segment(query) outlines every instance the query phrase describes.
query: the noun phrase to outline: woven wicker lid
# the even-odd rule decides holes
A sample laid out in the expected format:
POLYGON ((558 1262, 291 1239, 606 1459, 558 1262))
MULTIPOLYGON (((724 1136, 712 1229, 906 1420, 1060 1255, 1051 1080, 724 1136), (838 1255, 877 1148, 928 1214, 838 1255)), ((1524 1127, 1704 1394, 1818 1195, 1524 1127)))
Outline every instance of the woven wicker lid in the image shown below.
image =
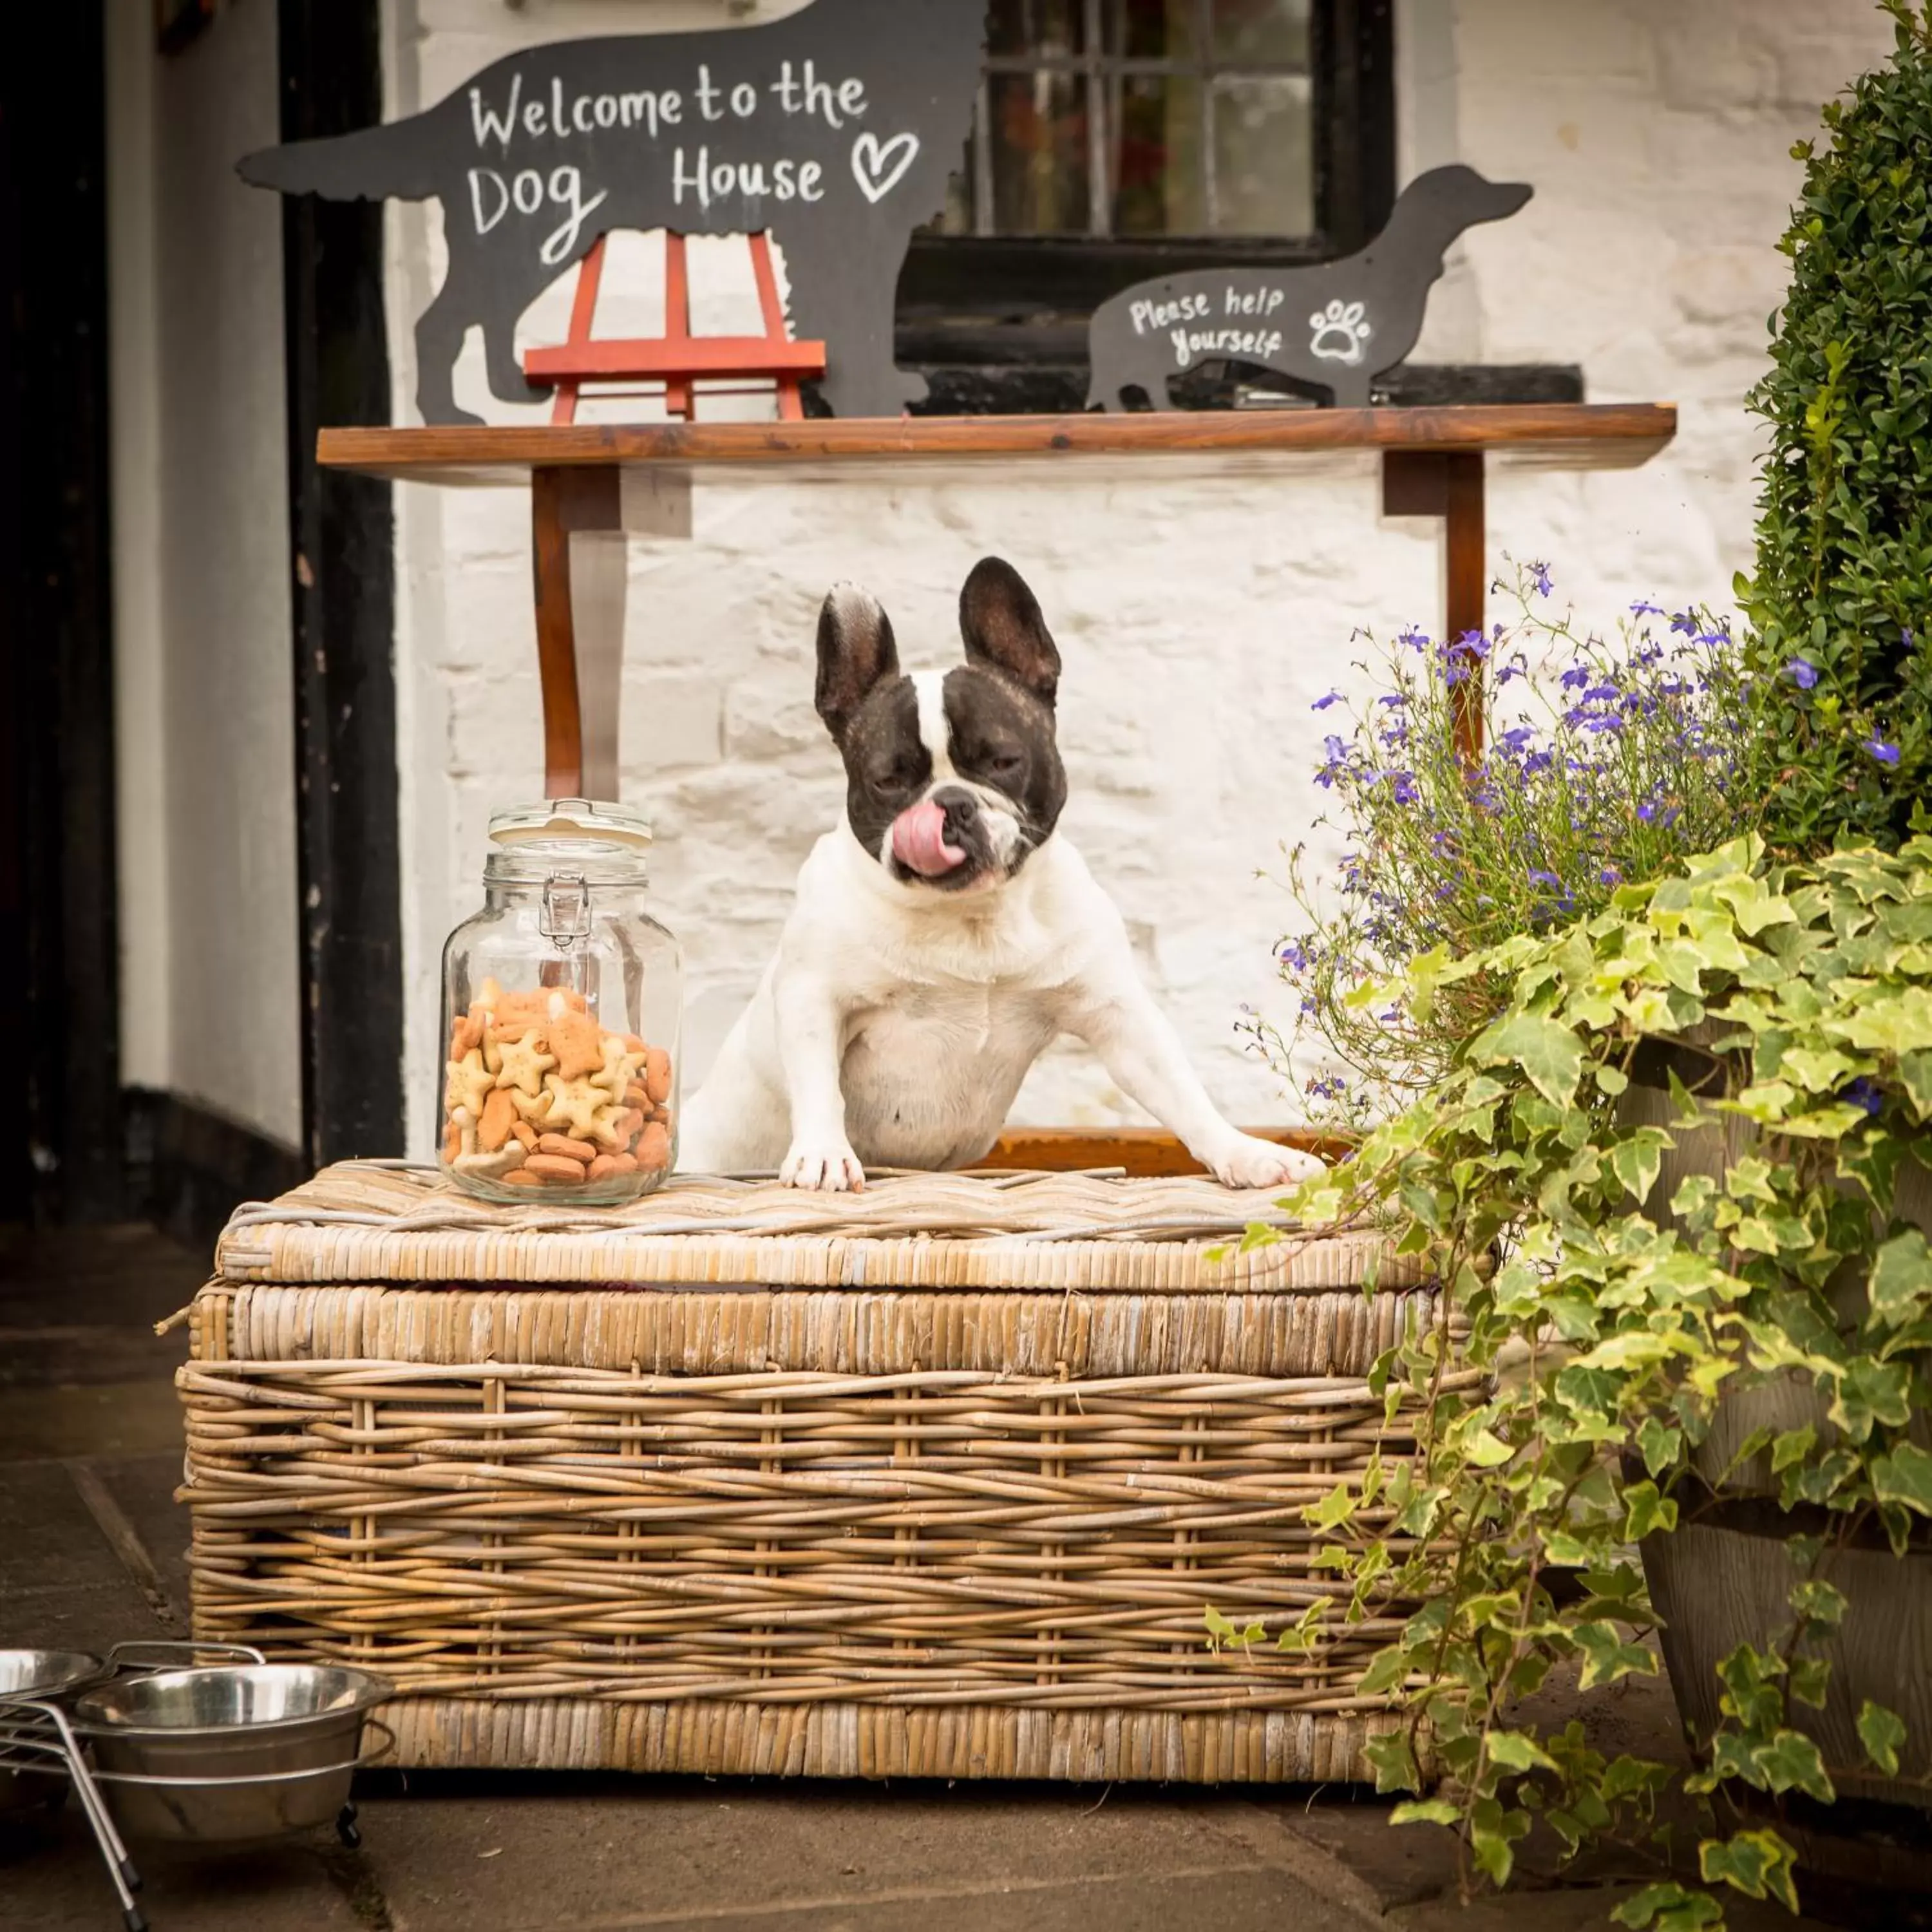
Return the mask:
POLYGON ((1304 1292, 1358 1286, 1372 1263, 1384 1286, 1417 1286, 1415 1267, 1372 1232, 1292 1229, 1271 1192, 1232 1190, 1204 1178, 1131 1178, 1094 1173, 873 1174, 860 1195, 816 1195, 764 1181, 679 1176, 656 1193, 618 1210, 492 1206, 457 1192, 434 1168, 387 1162, 349 1162, 334 1166, 280 1199, 239 1208, 218 1244, 217 1274, 231 1283, 520 1282, 616 1285, 1083 1290, 1304 1292), (1283 1228, 1285 1239, 1243 1253, 1232 1251, 1256 1222, 1283 1228))

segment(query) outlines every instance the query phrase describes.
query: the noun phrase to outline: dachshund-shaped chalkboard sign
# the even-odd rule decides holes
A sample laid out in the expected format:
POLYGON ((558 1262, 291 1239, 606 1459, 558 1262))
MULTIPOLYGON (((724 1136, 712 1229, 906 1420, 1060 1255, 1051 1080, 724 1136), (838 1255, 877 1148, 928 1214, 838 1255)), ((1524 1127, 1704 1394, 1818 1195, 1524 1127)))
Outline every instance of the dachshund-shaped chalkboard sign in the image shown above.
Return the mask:
POLYGON ((429 424, 476 421, 455 402, 452 372, 470 328, 481 327, 490 389, 504 402, 530 403, 547 394, 526 383, 513 343, 518 320, 534 298, 609 230, 666 228, 687 234, 771 232, 784 250, 796 332, 828 344, 822 395, 838 415, 896 416, 925 393, 923 380, 894 366, 892 319, 896 282, 912 230, 938 212, 969 131, 985 32, 986 0, 818 0, 769 26, 564 41, 502 58, 424 112, 340 137, 292 143, 246 158, 244 178, 267 188, 335 198, 439 200, 449 261, 441 289, 417 323, 419 411, 429 424))
POLYGON ((1513 215, 1532 196, 1528 185, 1493 183, 1460 164, 1427 171, 1402 190, 1382 232, 1360 252, 1336 261, 1296 268, 1206 269, 1139 284, 1111 298, 1096 311, 1089 328, 1092 376, 1088 407, 1125 408, 1124 390, 1138 387, 1156 409, 1169 406, 1167 380, 1210 361, 1263 365, 1309 387, 1329 390, 1336 406, 1367 406, 1372 377, 1402 362, 1420 335, 1430 290, 1443 272, 1444 252, 1468 226, 1513 215))

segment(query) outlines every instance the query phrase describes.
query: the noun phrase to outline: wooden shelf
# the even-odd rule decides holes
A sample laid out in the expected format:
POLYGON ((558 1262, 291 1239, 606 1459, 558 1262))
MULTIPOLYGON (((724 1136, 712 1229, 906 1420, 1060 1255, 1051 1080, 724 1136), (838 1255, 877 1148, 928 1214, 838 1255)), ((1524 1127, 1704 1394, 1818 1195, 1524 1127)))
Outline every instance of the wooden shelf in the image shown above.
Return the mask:
POLYGON ((802 422, 336 428, 320 432, 317 460, 325 466, 392 478, 460 485, 524 482, 536 469, 640 467, 693 474, 854 476, 868 471, 1028 459, 1098 463, 1109 458, 1178 464, 1204 459, 1216 468, 1269 458, 1328 452, 1492 452, 1502 459, 1568 468, 1627 468, 1645 463, 1675 436, 1676 410, 1666 404, 1509 405, 1370 410, 1294 409, 1030 416, 806 420, 802 422))

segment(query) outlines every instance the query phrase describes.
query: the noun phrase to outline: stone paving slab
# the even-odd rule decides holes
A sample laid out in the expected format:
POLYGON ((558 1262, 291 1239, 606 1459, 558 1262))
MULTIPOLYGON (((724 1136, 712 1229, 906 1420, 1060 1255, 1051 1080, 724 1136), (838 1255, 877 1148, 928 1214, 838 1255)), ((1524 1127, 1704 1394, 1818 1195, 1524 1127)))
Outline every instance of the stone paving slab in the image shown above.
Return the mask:
MULTIPOLYGON (((158 1846, 130 1847, 144 1881, 138 1900, 152 1932, 379 1932, 385 1921, 359 1908, 356 1891, 363 1876, 329 1839, 314 1840, 216 1859, 158 1846)), ((121 1932, 118 1902, 77 1807, 70 1803, 55 1821, 0 1822, 0 1924, 8 1932, 121 1932)))
POLYGON ((573 1929, 748 1924, 791 1926, 906 1924, 922 1916, 941 1924, 1167 1924, 1190 1889, 1213 1893, 1213 1922, 1234 1929, 1315 1910, 1336 1929, 1376 1924, 1377 1914, 1346 1877, 1319 1850, 1262 1824, 1240 1798, 1114 1789, 1110 1793, 1051 1786, 884 1786, 676 1780, 578 1781, 544 1795, 516 1796, 505 1780, 415 1779, 411 1796, 365 1802, 364 1856, 399 1932, 533 1932, 554 1922, 560 1886, 567 1888, 573 1929), (1144 1916, 1140 1894, 1161 1898, 1164 1916, 1144 1916))

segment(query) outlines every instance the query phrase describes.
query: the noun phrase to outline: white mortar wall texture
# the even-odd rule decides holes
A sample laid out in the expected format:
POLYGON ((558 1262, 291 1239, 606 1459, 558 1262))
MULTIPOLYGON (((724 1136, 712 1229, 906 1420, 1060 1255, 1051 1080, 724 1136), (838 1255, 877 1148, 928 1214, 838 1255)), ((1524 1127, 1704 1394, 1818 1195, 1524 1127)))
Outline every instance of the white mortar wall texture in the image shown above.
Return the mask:
MULTIPOLYGON (((885 602, 909 666, 955 658, 956 588, 980 555, 1005 554, 1034 585, 1066 660, 1060 729, 1073 789, 1064 824, 1123 908, 1144 967, 1222 1105, 1244 1121, 1295 1118, 1299 1100, 1244 1051, 1233 1029, 1244 1001, 1285 1019, 1292 1007, 1271 966, 1287 904, 1271 883, 1285 843, 1333 851, 1310 775, 1322 733, 1310 704, 1347 670, 1354 632, 1440 625, 1440 543, 1430 524, 1382 520, 1372 461, 1328 458, 1221 475, 1029 470, 920 482, 712 488, 697 493, 687 534, 632 536, 622 739, 623 794, 655 818, 656 900, 688 954, 687 1078, 699 1073, 772 950, 803 854, 839 810, 842 770, 811 708, 814 612, 832 580, 857 578, 885 602)), ((1875 10, 1800 0, 1401 0, 1397 65, 1404 174, 1454 159, 1536 186, 1536 199, 1508 224, 1474 232, 1438 290, 1418 359, 1580 362, 1590 399, 1676 401, 1678 441, 1642 470, 1580 474, 1491 468, 1490 551, 1546 560, 1582 617, 1606 622, 1639 595, 1727 602, 1732 573, 1749 562, 1755 431, 1742 411, 1784 278, 1774 244, 1798 176, 1788 153, 1828 92, 1882 55, 1888 37, 1875 10)), ((538 794, 542 764, 524 495, 404 487, 398 491, 400 734, 411 1150, 433 1139, 440 946, 476 901, 490 809, 538 794)), ((722 23, 722 6, 635 0, 389 0, 391 113, 434 102, 511 46, 556 37, 722 23)), ((418 208, 391 214, 391 317, 397 422, 415 421, 412 323, 441 274, 440 229, 418 208)), ((1097 1124, 1137 1118, 1100 1068, 1070 1047, 1044 1059, 1019 1097, 1017 1120, 1097 1124)), ((694 326, 742 328, 750 281, 736 244, 692 245, 694 326)), ((632 309, 599 312, 599 332, 657 326, 651 244, 628 254, 632 309)), ((525 341, 560 339, 569 290, 560 285, 526 318, 525 341)), ((458 396, 494 421, 524 418, 487 397, 472 339, 458 396)))

